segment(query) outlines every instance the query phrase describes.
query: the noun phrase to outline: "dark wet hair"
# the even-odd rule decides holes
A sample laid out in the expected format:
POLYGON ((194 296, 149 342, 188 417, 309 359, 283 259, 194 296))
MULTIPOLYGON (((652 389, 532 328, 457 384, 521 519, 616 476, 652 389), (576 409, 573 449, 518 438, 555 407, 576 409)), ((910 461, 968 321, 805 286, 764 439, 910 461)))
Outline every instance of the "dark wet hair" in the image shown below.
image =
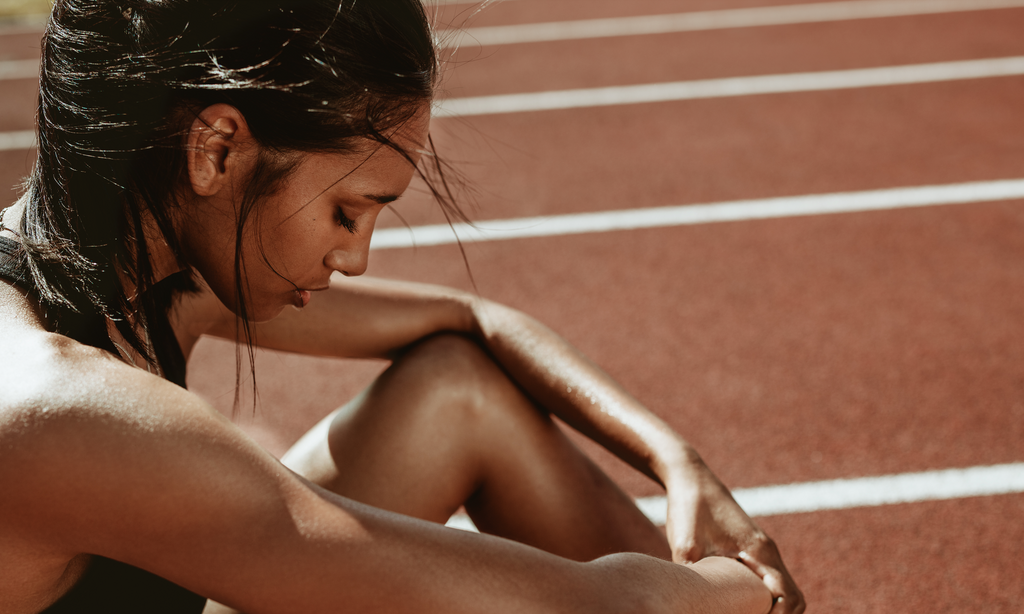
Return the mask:
POLYGON ((56 0, 43 40, 38 111, 38 157, 27 186, 29 203, 20 228, 32 274, 44 307, 62 333, 62 321, 82 316, 113 322, 133 348, 165 373, 171 360, 161 348, 177 345, 167 321, 168 293, 154 291, 153 270, 143 228, 147 209, 182 265, 181 246, 171 221, 176 208, 175 192, 186 173, 184 137, 200 109, 219 102, 239 108, 261 149, 239 213, 235 269, 240 329, 250 343, 240 242, 260 197, 270 192, 293 167, 280 162, 288 152, 351 152, 358 140, 369 138, 409 156, 388 137, 430 99, 439 73, 430 28, 419 0, 56 0), (139 290, 129 298, 122 275, 139 290))

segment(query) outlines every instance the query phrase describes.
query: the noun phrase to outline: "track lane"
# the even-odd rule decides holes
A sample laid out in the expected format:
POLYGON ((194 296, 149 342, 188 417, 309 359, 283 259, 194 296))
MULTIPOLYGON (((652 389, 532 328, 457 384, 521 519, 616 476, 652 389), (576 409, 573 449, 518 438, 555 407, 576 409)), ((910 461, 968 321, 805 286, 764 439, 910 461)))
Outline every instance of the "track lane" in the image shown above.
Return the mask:
POLYGON ((882 612, 944 614, 980 612, 996 614, 1016 614, 1024 610, 1024 565, 1018 551, 1024 535, 1020 519, 1024 511, 1024 495, 1013 495, 762 518, 758 522, 778 541, 791 572, 799 579, 811 612, 846 614, 875 614, 882 612))
MULTIPOLYGON (((747 514, 755 518, 780 515, 860 508, 1024 493, 1024 462, 998 465, 938 470, 903 474, 732 489, 732 495, 747 514)), ((637 507, 657 526, 665 526, 668 521, 668 504, 666 495, 636 498, 637 507)), ((449 519, 446 526, 479 532, 467 514, 457 513, 449 519)))
POLYGON ((477 11, 482 2, 471 2, 439 0, 427 3, 428 14, 436 16, 436 22, 447 27, 463 27, 518 24, 572 20, 584 18, 609 18, 670 13, 764 7, 818 3, 822 0, 635 0, 626 3, 619 0, 561 0, 557 2, 547 2, 543 0, 491 0, 484 11, 477 11))
MULTIPOLYGON (((455 160, 470 160, 464 167, 471 186, 481 186, 488 201, 476 216, 483 219, 619 209, 634 203, 640 207, 903 186, 1013 178, 1021 171, 1022 145, 1016 137, 1023 127, 1018 108, 1023 83, 1018 77, 847 91, 789 94, 643 105, 642 115, 619 107, 475 118, 471 126, 459 121, 435 121, 435 133, 441 150, 455 160), (661 166, 666 159, 682 161, 652 181, 645 178, 648 170, 661 166), (600 126, 600 130, 581 129, 590 121, 600 126), (980 104, 986 108, 984 115, 975 112, 980 104)), ((413 224, 440 223, 444 218, 423 198, 413 194, 395 208, 413 224)), ((27 164, 5 165, 2 180, 12 186, 29 170, 27 164)), ((382 227, 399 225, 398 218, 383 217, 382 227)), ((30 160, 30 155, 14 153, 11 160, 30 160)))
POLYGON ((40 55, 40 43, 42 38, 43 26, 39 26, 31 28, 11 27, 4 27, 0 24, 0 60, 5 61, 31 59, 38 59, 40 55))
POLYGON ((467 27, 439 31, 438 36, 444 48, 458 48, 468 44, 486 46, 633 36, 645 36, 670 33, 829 22, 964 12, 1023 7, 1022 0, 855 0, 825 2, 812 4, 704 11, 539 23, 488 27, 467 27))
POLYGON ((1019 34, 1024 24, 1024 9, 1007 9, 911 17, 737 29, 479 48, 469 44, 453 56, 443 88, 456 97, 665 82, 670 81, 847 69, 1010 56, 1024 54, 1024 45, 1019 34), (571 61, 551 62, 549 58, 575 58, 571 61))
POLYGON ((493 220, 480 220, 403 228, 376 229, 370 244, 370 250, 414 248, 424 246, 486 242, 541 237, 551 237, 641 229, 794 217, 812 215, 824 215, 958 204, 971 204, 1024 198, 1024 179, 899 188, 880 190, 798 196, 664 207, 638 208, 614 211, 493 220))
MULTIPOLYGON (((473 118, 471 127, 460 121, 436 122, 434 133, 441 152, 462 165, 471 186, 479 187, 479 207, 472 210, 475 219, 497 219, 724 201, 1016 178, 1024 171, 1024 145, 1016 135, 1024 133, 1024 118, 1019 111, 1024 82, 1017 77, 842 91, 771 95, 473 118)), ((426 199, 413 192, 394 207, 412 225, 444 223, 444 219, 426 199)), ((400 226, 397 217, 382 216, 380 227, 400 226)))

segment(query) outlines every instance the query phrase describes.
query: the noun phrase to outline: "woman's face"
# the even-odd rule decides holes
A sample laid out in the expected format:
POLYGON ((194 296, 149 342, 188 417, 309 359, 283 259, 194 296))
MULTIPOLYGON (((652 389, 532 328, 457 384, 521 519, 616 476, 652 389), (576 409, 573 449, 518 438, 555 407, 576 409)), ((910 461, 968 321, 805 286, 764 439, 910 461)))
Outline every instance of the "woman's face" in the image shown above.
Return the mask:
MULTIPOLYGON (((359 154, 316 153, 303 155, 292 172, 268 195, 261 199, 247 225, 242 247, 244 285, 249 319, 260 322, 277 316, 285 306, 304 307, 312 298, 311 293, 328 287, 331 274, 336 270, 347 276, 361 275, 366 269, 371 235, 379 212, 407 189, 415 169, 402 155, 382 145, 367 142, 367 151, 359 154)), ((189 260, 223 303, 238 313, 235 286, 235 236, 242 189, 234 189, 229 207, 212 205, 191 218, 185 242, 189 260)), ((417 160, 426 140, 430 114, 426 108, 391 137, 417 160)))

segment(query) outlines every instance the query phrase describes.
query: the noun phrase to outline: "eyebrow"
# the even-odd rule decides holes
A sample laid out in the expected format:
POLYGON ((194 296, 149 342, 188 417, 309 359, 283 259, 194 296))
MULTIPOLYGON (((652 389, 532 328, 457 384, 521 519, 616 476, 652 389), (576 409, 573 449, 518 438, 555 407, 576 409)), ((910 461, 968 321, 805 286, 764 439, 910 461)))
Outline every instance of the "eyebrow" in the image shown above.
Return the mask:
POLYGON ((400 195, 390 194, 376 195, 378 194, 365 194, 360 197, 382 204, 387 204, 396 201, 400 195))

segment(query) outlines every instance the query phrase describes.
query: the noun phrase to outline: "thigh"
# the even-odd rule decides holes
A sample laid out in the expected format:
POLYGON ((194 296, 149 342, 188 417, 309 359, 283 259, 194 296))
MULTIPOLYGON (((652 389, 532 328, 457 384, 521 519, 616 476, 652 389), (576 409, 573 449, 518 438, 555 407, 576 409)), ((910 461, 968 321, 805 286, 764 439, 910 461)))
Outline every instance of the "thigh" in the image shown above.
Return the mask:
POLYGON ((328 416, 303 437, 283 459, 290 468, 336 493, 382 508, 442 523, 463 504, 482 531, 514 539, 570 558, 586 560, 613 552, 642 552, 668 558, 670 554, 664 535, 641 514, 630 498, 568 440, 545 410, 536 406, 475 343, 457 336, 442 336, 427 340, 409 351, 352 402, 328 416))
POLYGON ((472 394, 474 376, 478 369, 467 340, 444 336, 418 344, 398 359, 365 390, 347 404, 328 415, 300 439, 281 460, 285 465, 317 484, 339 494, 384 509, 443 524, 479 487, 483 461, 475 442, 472 394))

